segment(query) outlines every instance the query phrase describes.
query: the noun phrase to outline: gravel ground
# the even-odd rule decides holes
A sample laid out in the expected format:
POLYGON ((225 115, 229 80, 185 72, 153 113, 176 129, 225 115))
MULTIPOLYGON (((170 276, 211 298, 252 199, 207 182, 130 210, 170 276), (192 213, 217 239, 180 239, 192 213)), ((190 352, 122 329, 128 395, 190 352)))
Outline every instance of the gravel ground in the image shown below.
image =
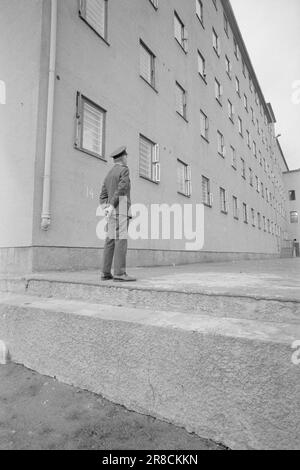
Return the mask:
POLYGON ((223 450, 221 446, 188 433, 182 429, 153 418, 129 411, 122 407, 114 404, 97 395, 61 383, 15 364, 11 364, 4 366, 0 366, 0 450, 21 450, 25 449, 44 450, 175 450, 223 450))

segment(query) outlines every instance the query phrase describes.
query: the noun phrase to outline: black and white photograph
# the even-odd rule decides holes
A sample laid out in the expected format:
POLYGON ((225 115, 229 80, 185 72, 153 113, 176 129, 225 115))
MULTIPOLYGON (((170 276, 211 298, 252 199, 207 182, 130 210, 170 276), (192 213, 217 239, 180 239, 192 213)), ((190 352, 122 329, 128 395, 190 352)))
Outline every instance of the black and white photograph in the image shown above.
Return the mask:
POLYGON ((300 0, 76 0, 0 0, 0 451, 85 451, 100 468, 114 465, 124 467, 184 465, 200 466, 204 451, 249 451, 300 450, 300 0))

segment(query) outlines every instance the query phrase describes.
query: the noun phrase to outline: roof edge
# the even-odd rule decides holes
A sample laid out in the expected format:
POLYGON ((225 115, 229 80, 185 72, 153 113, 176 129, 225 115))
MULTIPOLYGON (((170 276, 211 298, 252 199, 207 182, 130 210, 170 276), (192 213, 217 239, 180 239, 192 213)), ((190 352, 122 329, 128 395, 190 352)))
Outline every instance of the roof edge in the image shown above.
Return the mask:
POLYGON ((269 123, 275 123, 276 119, 272 107, 270 103, 267 104, 265 99, 257 77, 253 66, 247 49, 241 32, 232 7, 230 1, 231 0, 221 0, 223 7, 233 32, 234 36, 238 43, 249 72, 254 83, 263 105, 268 119, 269 123))

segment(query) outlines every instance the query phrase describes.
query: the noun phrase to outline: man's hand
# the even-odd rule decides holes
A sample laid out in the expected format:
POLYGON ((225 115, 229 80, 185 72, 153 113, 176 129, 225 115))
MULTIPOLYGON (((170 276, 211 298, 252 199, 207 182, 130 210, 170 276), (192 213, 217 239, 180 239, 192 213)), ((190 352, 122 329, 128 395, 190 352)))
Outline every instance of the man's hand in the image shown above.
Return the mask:
POLYGON ((104 210, 105 216, 108 220, 110 218, 114 209, 115 208, 111 205, 109 206, 107 206, 104 210))

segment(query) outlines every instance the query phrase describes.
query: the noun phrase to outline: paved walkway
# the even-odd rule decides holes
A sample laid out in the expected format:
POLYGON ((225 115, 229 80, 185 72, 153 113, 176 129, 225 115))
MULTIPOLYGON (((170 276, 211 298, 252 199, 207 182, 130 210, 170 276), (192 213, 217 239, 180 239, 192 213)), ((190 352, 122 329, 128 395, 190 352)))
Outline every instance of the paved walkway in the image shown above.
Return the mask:
MULTIPOLYGON (((300 257, 291 259, 285 259, 227 262, 223 263, 208 263, 168 267, 130 268, 128 272, 138 278, 138 282, 126 284, 117 283, 118 287, 174 291, 187 292, 194 292, 206 294, 222 294, 236 296, 248 296, 258 298, 264 298, 300 301, 300 257)), ((95 271, 81 271, 77 272, 51 272, 25 275, 26 279, 42 279, 94 285, 100 285, 100 273, 95 271)), ((106 281, 106 285, 112 284, 106 281)))

